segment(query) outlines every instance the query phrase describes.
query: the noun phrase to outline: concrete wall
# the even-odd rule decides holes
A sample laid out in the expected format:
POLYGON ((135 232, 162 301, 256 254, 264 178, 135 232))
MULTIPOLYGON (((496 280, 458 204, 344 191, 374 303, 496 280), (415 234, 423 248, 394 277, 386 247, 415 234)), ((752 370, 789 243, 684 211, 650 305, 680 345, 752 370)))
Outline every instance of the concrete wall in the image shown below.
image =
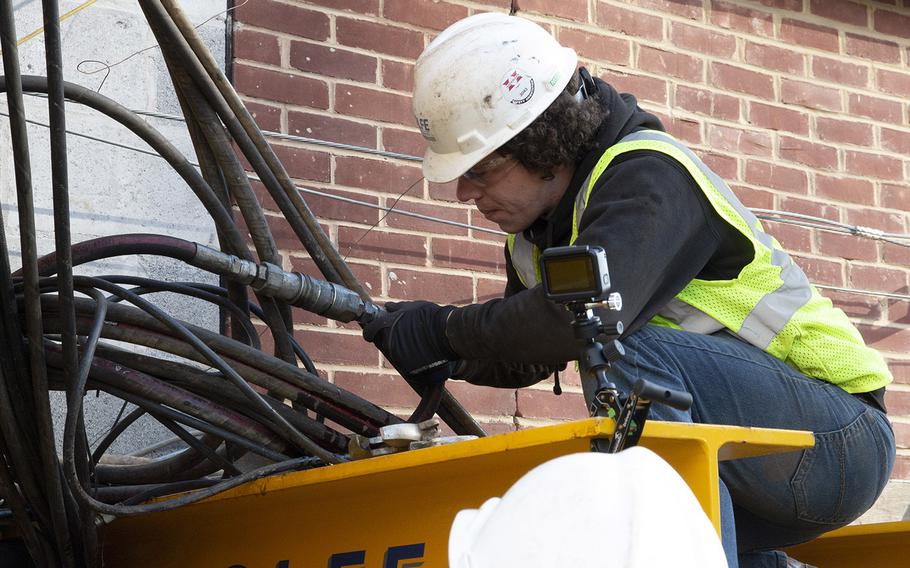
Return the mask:
MULTIPOLYGON (((577 50, 584 65, 619 88, 637 94, 643 107, 660 115, 672 133, 695 148, 749 206, 797 212, 898 233, 908 232, 910 125, 910 1, 744 0, 520 0, 523 15, 548 27, 561 42, 577 50)), ((510 1, 348 0, 256 0, 240 7, 235 32, 235 82, 265 129, 421 156, 423 144, 409 111, 413 61, 437 32, 457 19, 485 10, 507 11, 510 1)), ((307 197, 342 252, 379 299, 424 299, 453 303, 484 301, 502 290, 502 238, 482 232, 379 213, 374 209, 307 197)), ((278 148, 299 184, 338 195, 491 228, 470 206, 456 201, 453 186, 422 182, 417 163, 300 143, 280 142, 278 148)), ((813 281, 821 284, 907 294, 910 253, 906 247, 769 221, 765 227, 788 248, 813 281)), ((374 349, 363 344, 356 329, 309 317, 298 324, 298 336, 331 381, 405 413, 417 400, 374 349)), ((886 354, 896 378, 887 399, 901 448, 894 477, 910 479, 910 302, 839 292, 826 292, 856 323, 869 343, 886 354)), ((553 396, 550 383, 516 391, 503 391, 450 383, 450 388, 493 433, 584 416, 577 379, 569 379, 562 397, 553 396)), ((291 239, 281 241, 294 266, 309 267, 299 245, 291 239)))
MULTIPOLYGON (((195 196, 163 160, 70 134, 68 140, 73 242, 106 235, 143 232, 171 235, 211 245, 216 243, 213 225, 195 196)), ((81 6, 86 7, 61 23, 64 51, 64 75, 67 80, 101 92, 129 109, 179 114, 179 107, 154 39, 139 8, 134 0, 101 0, 90 5, 83 1, 61 0, 60 15, 81 6), (79 63, 91 59, 112 65, 128 57, 126 61, 113 66, 105 79, 105 72, 90 74, 79 72, 103 68, 99 63, 79 63)), ((47 128, 30 124, 29 133, 40 254, 53 251, 54 243, 47 128)), ((16 193, 10 140, 7 101, 4 95, 0 100, 0 198, 5 229, 14 268, 21 264, 16 193)), ((113 259, 77 269, 77 274, 133 274, 162 279, 216 281, 211 277, 171 260, 148 256, 113 259)), ((72 104, 67 105, 68 130, 148 150, 143 142, 115 122, 87 108, 72 104)), ((121 405, 103 396, 86 398, 90 440, 105 434, 121 405)), ((217 330, 217 312, 198 302, 159 297, 158 302, 180 317, 217 330)), ((25 38, 42 26, 41 2, 34 0, 14 1, 17 37, 25 38)), ((40 33, 19 46, 22 74, 45 75, 44 37, 40 33)), ((130 429, 115 452, 139 449, 170 434, 149 421, 130 429)), ((150 118, 146 119, 193 160, 192 146, 182 122, 150 118)), ((222 13, 199 29, 218 59, 224 59, 225 18, 222 13)), ((225 11, 225 0, 194 0, 183 3, 192 21, 199 22, 225 11)), ((47 99, 26 96, 27 118, 47 125, 47 99)), ((63 403, 56 399, 56 417, 62 426, 63 403)))

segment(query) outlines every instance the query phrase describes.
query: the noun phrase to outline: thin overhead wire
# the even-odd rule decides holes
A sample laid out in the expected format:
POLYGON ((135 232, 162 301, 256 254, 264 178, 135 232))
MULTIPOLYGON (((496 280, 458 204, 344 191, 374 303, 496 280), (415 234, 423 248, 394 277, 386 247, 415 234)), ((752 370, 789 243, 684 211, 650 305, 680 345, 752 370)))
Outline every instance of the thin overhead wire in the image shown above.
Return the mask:
MULTIPOLYGON (((506 236, 505 232, 484 227, 468 224, 400 209, 394 209, 381 205, 333 194, 318 190, 297 185, 297 189, 303 193, 331 199, 350 204, 369 208, 428 221, 501 236, 506 236)), ((158 158, 162 157, 154 151, 70 130, 66 130, 68 134, 85 139, 123 149, 158 158)), ((26 119, 27 123, 47 128, 47 124, 31 119, 26 119)), ((257 175, 248 172, 247 176, 251 179, 261 181, 257 175)), ((0 111, 0 116, 10 117, 6 112, 0 111)), ((190 161, 192 165, 198 168, 200 164, 190 161)))

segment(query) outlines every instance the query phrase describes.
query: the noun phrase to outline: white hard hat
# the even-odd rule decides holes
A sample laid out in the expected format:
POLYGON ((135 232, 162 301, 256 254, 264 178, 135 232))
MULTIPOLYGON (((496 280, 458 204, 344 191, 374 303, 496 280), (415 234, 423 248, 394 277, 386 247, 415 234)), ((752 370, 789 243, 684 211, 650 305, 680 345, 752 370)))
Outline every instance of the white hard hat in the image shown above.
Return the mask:
POLYGON ((579 568, 648 568, 670 566, 677 568, 727 568, 727 563, 719 537, 688 486, 672 467, 651 451, 641 447, 634 447, 617 454, 581 453, 560 457, 540 465, 523 476, 500 498, 490 499, 478 509, 462 510, 456 516, 450 532, 448 550, 450 568, 549 568, 556 566, 579 568))
POLYGON ((517 134, 544 112, 566 86, 576 69, 577 57, 573 50, 562 46, 542 27, 526 19, 499 13, 484 13, 460 20, 439 34, 418 58, 415 69, 413 111, 422 135, 429 142, 423 164, 424 177, 433 182, 452 181, 517 134))

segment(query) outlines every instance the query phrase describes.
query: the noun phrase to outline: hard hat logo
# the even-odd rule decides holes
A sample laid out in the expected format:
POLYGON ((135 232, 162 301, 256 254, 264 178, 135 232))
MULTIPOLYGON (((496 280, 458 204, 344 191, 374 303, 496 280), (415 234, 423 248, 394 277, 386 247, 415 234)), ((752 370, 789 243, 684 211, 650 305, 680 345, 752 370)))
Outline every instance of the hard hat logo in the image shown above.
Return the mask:
POLYGON ((421 117, 417 117, 416 120, 419 129, 422 135, 427 141, 434 142, 436 141, 436 139, 431 132, 429 119, 421 117))
POLYGON ((525 103, 533 97, 535 90, 535 83, 533 77, 519 69, 513 69, 505 75, 501 85, 504 96, 511 104, 520 105, 525 103))

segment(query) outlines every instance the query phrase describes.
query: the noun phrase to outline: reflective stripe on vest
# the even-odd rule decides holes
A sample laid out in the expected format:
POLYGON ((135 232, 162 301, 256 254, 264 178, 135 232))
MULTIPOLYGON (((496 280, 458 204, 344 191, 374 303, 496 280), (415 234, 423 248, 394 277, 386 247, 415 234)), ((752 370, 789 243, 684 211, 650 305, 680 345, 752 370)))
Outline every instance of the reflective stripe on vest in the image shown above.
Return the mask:
MULTIPOLYGON (((876 389, 890 382, 890 372, 879 354, 865 346, 860 335, 841 310, 837 309, 811 285, 803 272, 781 248, 774 238, 764 233, 758 219, 740 203, 727 184, 713 172, 690 150, 665 133, 656 131, 640 131, 627 136, 606 150, 579 191, 574 208, 571 244, 577 239, 583 214, 598 178, 616 157, 629 151, 646 150, 668 155, 684 166, 718 214, 752 243, 755 256, 733 280, 693 280, 652 319, 651 323, 706 334, 727 328, 744 340, 787 362, 805 374, 837 384, 850 392, 862 392, 876 389)), ((532 252, 512 261, 517 272, 523 272, 514 262, 532 258, 535 266, 539 253, 532 252)), ((537 248, 519 236, 513 239, 515 249, 522 240, 527 247, 537 248)), ((529 282, 540 283, 539 275, 529 282)))
POLYGON ((507 238, 508 247, 511 263, 523 285, 528 289, 538 284, 542 281, 538 262, 540 254, 539 248, 520 235, 509 234, 507 238))

